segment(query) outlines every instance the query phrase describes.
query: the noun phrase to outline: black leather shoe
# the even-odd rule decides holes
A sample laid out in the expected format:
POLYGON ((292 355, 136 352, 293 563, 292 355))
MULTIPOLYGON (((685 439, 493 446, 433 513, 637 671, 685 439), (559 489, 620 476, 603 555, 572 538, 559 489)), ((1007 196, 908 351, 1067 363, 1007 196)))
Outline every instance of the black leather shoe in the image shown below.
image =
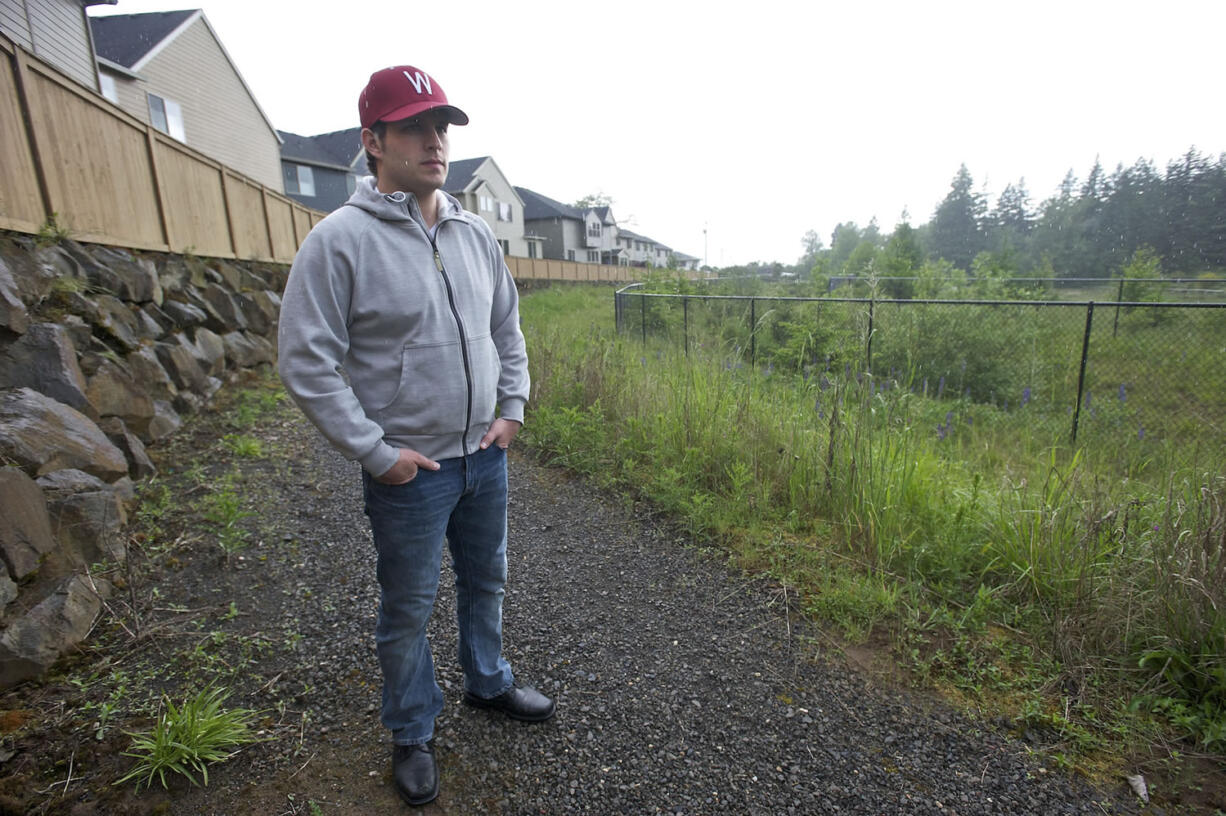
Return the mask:
POLYGON ((530 687, 522 687, 517 684, 499 696, 487 699, 479 697, 466 690, 463 695, 463 702, 473 707, 497 710, 516 720, 531 722, 545 721, 554 715, 556 706, 554 701, 530 687))
POLYGON ((412 745, 393 745, 393 774, 397 791, 402 799, 410 805, 415 806, 423 805, 432 801, 439 795, 439 776, 432 741, 424 744, 412 745))

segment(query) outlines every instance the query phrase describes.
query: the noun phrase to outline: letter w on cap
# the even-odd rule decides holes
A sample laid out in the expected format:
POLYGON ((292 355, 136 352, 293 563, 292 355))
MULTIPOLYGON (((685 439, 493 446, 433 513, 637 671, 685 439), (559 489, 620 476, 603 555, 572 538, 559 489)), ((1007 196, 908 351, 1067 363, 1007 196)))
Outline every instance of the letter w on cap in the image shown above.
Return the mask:
POLYGON ((433 93, 429 77, 420 72, 415 72, 411 76, 408 71, 401 71, 404 75, 413 86, 418 94, 422 94, 422 86, 424 85, 426 95, 432 95, 433 93))

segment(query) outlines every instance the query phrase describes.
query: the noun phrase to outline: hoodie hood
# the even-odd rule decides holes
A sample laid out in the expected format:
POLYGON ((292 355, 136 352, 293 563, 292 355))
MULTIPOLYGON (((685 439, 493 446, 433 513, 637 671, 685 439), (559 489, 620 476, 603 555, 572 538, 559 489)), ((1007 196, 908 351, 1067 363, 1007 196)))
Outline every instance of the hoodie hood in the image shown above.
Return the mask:
MULTIPOLYGON (((344 206, 352 206, 365 211, 378 218, 389 221, 421 220, 421 213, 415 196, 399 191, 386 195, 378 190, 373 176, 365 176, 358 179, 355 190, 344 206)), ((457 199, 439 189, 434 194, 440 198, 439 220, 460 216, 465 212, 457 199)))

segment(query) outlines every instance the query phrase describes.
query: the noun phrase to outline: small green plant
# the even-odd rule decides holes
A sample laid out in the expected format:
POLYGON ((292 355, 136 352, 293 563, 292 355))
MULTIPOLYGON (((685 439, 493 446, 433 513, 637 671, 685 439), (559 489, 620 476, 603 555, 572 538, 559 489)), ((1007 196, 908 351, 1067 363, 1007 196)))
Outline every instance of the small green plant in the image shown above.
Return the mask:
POLYGON ((257 712, 241 708, 226 710, 223 705, 229 695, 226 690, 209 686, 177 707, 169 698, 164 698, 165 707, 155 727, 150 732, 128 733, 133 739, 130 749, 122 753, 137 760, 135 766, 114 784, 120 784, 135 779, 138 793, 141 787, 150 787, 155 777, 167 789, 166 772, 183 775, 195 785, 200 785, 192 771, 199 773, 204 786, 208 783, 207 765, 230 759, 238 747, 258 741, 250 729, 257 712))
POLYGON ((243 509, 241 501, 231 477, 224 480, 219 487, 204 500, 203 517, 217 528, 220 545, 224 552, 228 561, 230 557, 247 546, 249 533, 239 526, 240 521, 254 514, 243 509))
POLYGON ((59 212, 52 212, 40 228, 36 236, 37 246, 44 247, 57 245, 70 238, 70 231, 66 225, 59 223, 59 212))
POLYGON ((262 442, 258 439, 250 436, 235 434, 225 434, 222 441, 236 456, 247 458, 260 458, 264 454, 262 442))

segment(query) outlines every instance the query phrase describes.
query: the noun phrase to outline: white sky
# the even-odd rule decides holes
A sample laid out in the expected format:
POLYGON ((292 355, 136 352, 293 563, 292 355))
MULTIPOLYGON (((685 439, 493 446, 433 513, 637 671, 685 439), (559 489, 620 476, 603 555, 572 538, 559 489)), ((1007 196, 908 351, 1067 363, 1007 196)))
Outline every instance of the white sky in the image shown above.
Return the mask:
POLYGON ((115 7, 92 7, 91 15, 201 7, 264 110, 279 129, 309 135, 356 126, 356 98, 372 70, 407 63, 431 73, 471 119, 470 127, 452 129, 452 159, 492 155, 511 182, 567 203, 595 191, 610 195, 620 224, 716 266, 762 261, 795 262, 805 230, 816 229, 827 245, 836 222, 877 220, 888 233, 906 207, 914 224, 927 222, 963 161, 993 204, 1005 185, 1024 176, 1034 204, 1051 195, 1069 168, 1083 179, 1098 155, 1107 171, 1145 156, 1163 167, 1192 146, 1213 157, 1226 150, 1226 75, 1220 58, 1226 7, 1224 0, 1032 0, 1028 2, 929 0, 810 2, 799 0, 579 3, 572 0, 342 3, 313 0, 121 0, 115 7))

